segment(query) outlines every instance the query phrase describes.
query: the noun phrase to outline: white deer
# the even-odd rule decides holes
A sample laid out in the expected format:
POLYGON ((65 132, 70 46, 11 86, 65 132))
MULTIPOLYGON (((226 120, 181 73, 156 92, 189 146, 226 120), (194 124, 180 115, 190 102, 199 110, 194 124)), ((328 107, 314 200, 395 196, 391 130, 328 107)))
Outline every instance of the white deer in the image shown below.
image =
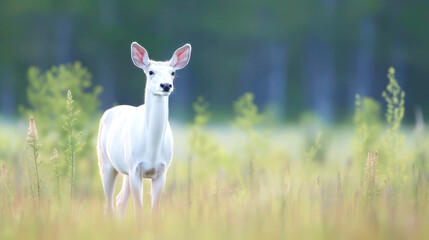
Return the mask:
POLYGON ((130 194, 133 198, 136 218, 142 218, 144 214, 143 203, 143 187, 142 182, 143 178, 150 178, 152 183, 152 214, 159 210, 161 196, 166 178, 166 174, 172 159, 173 149, 173 138, 168 118, 168 99, 173 90, 173 82, 175 75, 175 71, 184 68, 189 61, 191 53, 191 45, 187 44, 176 50, 169 61, 163 62, 150 60, 147 50, 134 41, 131 45, 131 57, 134 64, 143 70, 146 75, 145 104, 138 107, 124 105, 113 107, 105 112, 100 121, 97 149, 102 182, 107 202, 105 210, 107 214, 114 214, 114 208, 113 200, 114 194, 115 180, 118 173, 124 174, 122 188, 116 199, 117 212, 120 218, 125 215, 130 194))

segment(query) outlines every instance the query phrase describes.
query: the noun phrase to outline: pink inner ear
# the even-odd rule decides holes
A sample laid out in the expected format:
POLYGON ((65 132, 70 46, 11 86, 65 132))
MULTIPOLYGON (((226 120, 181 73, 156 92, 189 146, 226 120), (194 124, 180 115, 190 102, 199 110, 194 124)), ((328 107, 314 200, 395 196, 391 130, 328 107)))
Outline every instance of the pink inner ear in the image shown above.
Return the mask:
POLYGON ((134 50, 134 54, 137 58, 141 64, 145 65, 143 59, 146 53, 147 52, 143 49, 138 47, 139 46, 135 46, 133 47, 135 51, 134 50))
POLYGON ((136 48, 137 52, 136 51, 137 56, 140 61, 140 62, 144 64, 143 59, 145 53, 142 49, 136 48))
POLYGON ((186 45, 176 50, 173 55, 169 62, 172 67, 177 70, 180 69, 181 69, 186 66, 189 61, 191 52, 191 48, 189 44, 186 45))
POLYGON ((179 63, 184 60, 186 56, 185 54, 187 50, 187 48, 182 48, 184 49, 180 49, 177 53, 177 59, 178 59, 177 63, 179 63))

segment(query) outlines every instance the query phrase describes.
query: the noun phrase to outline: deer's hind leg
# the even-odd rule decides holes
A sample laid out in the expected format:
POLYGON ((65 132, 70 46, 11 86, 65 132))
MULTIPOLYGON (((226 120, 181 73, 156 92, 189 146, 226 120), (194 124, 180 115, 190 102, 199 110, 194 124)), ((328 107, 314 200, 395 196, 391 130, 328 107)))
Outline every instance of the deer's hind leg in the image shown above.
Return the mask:
POLYGON ((105 214, 108 215, 112 215, 114 212, 114 206, 113 201, 116 177, 118 173, 117 171, 109 161, 103 152, 98 149, 98 153, 100 172, 102 180, 103 187, 107 202, 105 208, 105 214))
POLYGON ((112 167, 111 168, 107 168, 102 170, 102 174, 101 174, 103 186, 107 202, 106 205, 105 210, 105 214, 110 215, 114 213, 114 206, 113 201, 116 177, 118 172, 112 167))

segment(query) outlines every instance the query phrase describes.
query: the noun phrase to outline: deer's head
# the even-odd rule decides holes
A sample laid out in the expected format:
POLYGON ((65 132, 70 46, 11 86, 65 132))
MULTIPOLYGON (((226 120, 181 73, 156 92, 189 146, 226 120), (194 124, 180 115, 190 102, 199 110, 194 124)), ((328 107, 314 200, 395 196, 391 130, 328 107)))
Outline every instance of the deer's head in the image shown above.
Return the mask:
POLYGON ((143 69, 147 77, 147 85, 146 85, 148 93, 163 96, 168 96, 172 93, 174 88, 173 83, 175 76, 176 71, 185 67, 188 63, 190 59, 191 51, 191 45, 187 44, 183 46, 175 51, 172 57, 169 61, 162 62, 150 60, 148 53, 145 48, 141 46, 136 42, 131 43, 131 57, 134 64, 139 68, 143 69))

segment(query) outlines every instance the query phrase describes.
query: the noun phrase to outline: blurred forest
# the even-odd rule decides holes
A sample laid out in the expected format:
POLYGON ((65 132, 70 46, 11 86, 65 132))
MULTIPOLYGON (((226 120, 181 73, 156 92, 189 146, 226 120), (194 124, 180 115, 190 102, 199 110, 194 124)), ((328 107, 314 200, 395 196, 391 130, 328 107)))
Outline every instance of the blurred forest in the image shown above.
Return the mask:
POLYGON ((406 119, 413 122, 414 109, 419 106, 427 116, 429 109, 427 96, 429 69, 429 27, 429 2, 418 0, 360 0, 310 0, 306 1, 284 0, 248 1, 228 0, 209 1, 205 0, 169 0, 147 1, 87 0, 62 1, 46 0, 37 1, 21 0, 17 1, 1 0, 0 5, 0 115, 5 116, 15 116, 19 105, 29 106, 26 91, 28 84, 28 70, 32 65, 46 71, 54 65, 78 61, 89 70, 95 84, 104 87, 100 97, 103 110, 115 104, 140 105, 143 101, 145 75, 132 64, 130 57, 130 44, 135 40, 147 49, 151 58, 157 60, 168 60, 175 49, 188 42, 192 44, 193 49, 190 65, 180 72, 176 80, 176 90, 171 99, 172 118, 189 119, 192 113, 192 104, 200 94, 211 104, 211 109, 221 117, 230 114, 234 111, 230 103, 246 92, 254 92, 256 104, 263 108, 272 110, 279 120, 297 120, 303 112, 314 112, 328 123, 349 117, 353 111, 356 93, 382 101, 380 93, 387 83, 386 70, 391 66, 395 67, 398 81, 407 94, 406 119))

